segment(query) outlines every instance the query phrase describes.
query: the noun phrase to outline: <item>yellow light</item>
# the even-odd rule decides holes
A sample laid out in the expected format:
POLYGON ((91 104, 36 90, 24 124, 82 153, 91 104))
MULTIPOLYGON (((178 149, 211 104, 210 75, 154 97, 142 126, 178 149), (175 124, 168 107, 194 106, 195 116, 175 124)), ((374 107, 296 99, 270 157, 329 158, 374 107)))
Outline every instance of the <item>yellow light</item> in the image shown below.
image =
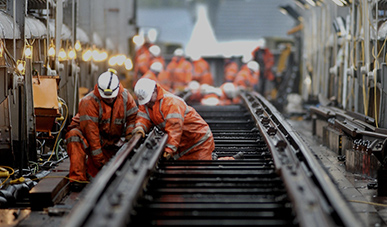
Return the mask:
POLYGON ((84 52, 82 58, 84 61, 90 61, 92 57, 92 51, 90 50, 88 50, 84 52))
POLYGON ((133 64, 131 59, 129 58, 127 58, 124 63, 126 70, 128 70, 128 71, 133 69, 133 64))
POLYGON ((61 48, 58 55, 59 60, 62 61, 67 60, 67 55, 64 49, 62 48, 61 48))
POLYGON ((24 75, 25 73, 25 66, 26 62, 22 60, 18 60, 17 63, 17 70, 20 74, 24 75))
POLYGON ((92 57, 94 61, 98 62, 99 60, 99 51, 96 49, 95 48, 92 52, 92 57))
POLYGON ((3 57, 4 48, 4 44, 2 40, 0 40, 0 57, 3 57))
POLYGON ((29 45, 26 45, 24 52, 26 58, 32 59, 32 51, 33 47, 29 45))
POLYGON ((70 49, 68 55, 69 59, 75 59, 76 57, 76 52, 72 49, 70 49))
POLYGON ((112 56, 112 58, 111 56, 108 62, 109 65, 111 66, 115 66, 117 63, 117 57, 116 56, 112 56))
POLYGON ((82 48, 81 44, 79 40, 77 40, 75 44, 75 50, 77 51, 81 51, 82 49, 82 48))
POLYGON ((127 59, 125 62, 125 68, 129 71, 133 69, 133 64, 131 59, 127 59))
POLYGON ((118 55, 117 58, 117 65, 122 66, 124 63, 126 59, 126 56, 124 55, 118 55))
POLYGON ((105 61, 108 57, 108 55, 106 51, 102 51, 101 53, 100 51, 99 58, 100 61, 105 61))
POLYGON ((55 45, 52 43, 51 43, 48 51, 48 55, 51 57, 55 57, 55 45))

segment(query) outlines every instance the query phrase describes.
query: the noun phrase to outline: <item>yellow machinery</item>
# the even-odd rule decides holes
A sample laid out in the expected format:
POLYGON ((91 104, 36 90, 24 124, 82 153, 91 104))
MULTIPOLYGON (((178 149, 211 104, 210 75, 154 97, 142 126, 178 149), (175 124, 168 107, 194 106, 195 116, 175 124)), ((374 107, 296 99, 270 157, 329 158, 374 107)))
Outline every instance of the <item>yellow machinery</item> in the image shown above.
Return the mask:
POLYGON ((36 116, 36 132, 47 132, 51 137, 51 131, 55 122, 55 119, 60 116, 59 109, 57 90, 57 82, 58 76, 39 76, 32 78, 33 90, 34 111, 36 116))

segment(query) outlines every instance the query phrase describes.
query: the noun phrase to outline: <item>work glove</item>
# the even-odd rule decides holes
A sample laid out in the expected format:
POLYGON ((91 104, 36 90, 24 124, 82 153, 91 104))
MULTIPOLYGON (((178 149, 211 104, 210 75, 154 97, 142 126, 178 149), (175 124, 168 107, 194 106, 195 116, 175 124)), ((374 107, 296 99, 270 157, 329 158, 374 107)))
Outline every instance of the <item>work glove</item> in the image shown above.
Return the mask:
POLYGON ((164 159, 166 160, 170 160, 172 157, 172 152, 170 151, 166 151, 168 150, 164 151, 163 156, 164 159))
POLYGON ((102 153, 101 154, 93 156, 92 157, 94 163, 97 169, 101 169, 106 163, 107 161, 102 153))
POLYGON ((145 133, 142 127, 139 126, 137 127, 133 130, 131 134, 132 134, 132 136, 138 133, 142 135, 143 139, 145 137, 145 133))

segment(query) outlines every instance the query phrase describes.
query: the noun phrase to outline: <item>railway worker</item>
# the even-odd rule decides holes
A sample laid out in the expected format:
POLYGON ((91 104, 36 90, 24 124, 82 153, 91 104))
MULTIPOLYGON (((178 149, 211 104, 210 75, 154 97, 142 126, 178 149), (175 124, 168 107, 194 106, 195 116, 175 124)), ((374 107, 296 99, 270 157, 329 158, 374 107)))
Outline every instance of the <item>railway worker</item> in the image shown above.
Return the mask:
POLYGON ((265 40, 261 40, 258 45, 251 53, 252 56, 254 61, 258 62, 260 66, 260 73, 261 77, 259 83, 256 90, 264 96, 267 97, 267 95, 271 93, 272 89, 274 88, 275 78, 272 68, 274 65, 274 57, 272 53, 269 49, 270 48, 265 47, 265 40))
POLYGON ((153 80, 157 82, 158 82, 158 75, 162 70, 163 72, 163 66, 161 62, 154 62, 150 67, 150 69, 140 78, 148 78, 153 80))
POLYGON ((258 84, 259 78, 259 65, 256 61, 251 61, 246 64, 246 67, 243 67, 238 73, 234 81, 234 84, 238 87, 242 87, 246 89, 251 90, 258 84))
POLYGON ((184 100, 177 96, 166 91, 158 84, 152 80, 144 78, 139 80, 136 85, 134 91, 138 99, 139 106, 139 110, 136 121, 136 127, 132 133, 140 133, 143 135, 150 130, 152 126, 155 126, 168 134, 167 144, 164 151, 163 156, 167 160, 171 159, 176 160, 211 160, 213 151, 215 146, 213 136, 209 126, 196 111, 192 107, 187 105, 184 100))
POLYGON ((227 57, 225 58, 224 73, 224 82, 233 82, 237 74, 238 73, 239 67, 236 61, 231 57, 227 57))
POLYGON ((159 83, 164 89, 169 90, 170 88, 169 82, 168 78, 167 73, 164 69, 163 65, 161 62, 155 61, 157 62, 152 63, 149 70, 141 77, 144 78, 148 78, 153 80, 159 83))
POLYGON ((224 82, 220 87, 221 93, 220 97, 220 101, 219 105, 227 105, 238 104, 242 101, 238 98, 239 91, 239 87, 238 89, 232 82, 224 82))
POLYGON ((134 62, 134 69, 133 88, 135 83, 139 78, 140 78, 146 70, 141 73, 140 68, 144 61, 146 61, 147 62, 150 57, 151 54, 149 50, 151 48, 150 47, 154 45, 150 38, 149 39, 149 34, 145 34, 143 38, 144 38, 143 42, 136 50, 133 62, 134 62))
POLYGON ((201 90, 200 89, 201 85, 196 81, 194 80, 190 82, 185 90, 189 92, 190 92, 190 96, 188 98, 187 103, 200 103, 200 102, 202 98, 201 90))
POLYGON ((151 55, 150 64, 148 65, 151 65, 156 62, 158 62, 162 63, 163 67, 165 64, 165 60, 161 53, 161 49, 158 45, 154 45, 149 48, 149 51, 151 55))
POLYGON ((137 58, 135 74, 136 78, 133 85, 134 86, 137 80, 147 73, 150 68, 151 65, 156 62, 159 62, 164 65, 165 64, 165 60, 164 59, 161 55, 161 51, 160 47, 156 45, 149 46, 149 50, 143 53, 137 58))
POLYGON ((70 165, 69 176, 73 190, 80 190, 85 184, 79 183, 89 180, 87 174, 94 177, 124 143, 124 138, 129 139, 134 126, 138 110, 135 101, 131 95, 121 84, 114 70, 109 69, 108 71, 101 74, 98 79, 97 83, 92 91, 80 100, 78 113, 73 119, 66 134, 67 150, 70 160, 70 165))
POLYGON ((183 49, 179 48, 174 51, 174 56, 169 64, 167 65, 166 70, 168 73, 169 80, 171 83, 171 88, 174 92, 183 90, 188 84, 192 79, 192 63, 185 58, 183 49))
POLYGON ((151 45, 153 46, 149 47, 149 51, 144 53, 138 57, 138 60, 137 64, 140 75, 144 75, 149 69, 152 64, 156 62, 160 62, 163 66, 165 64, 165 60, 164 59, 161 55, 161 51, 160 47, 156 45, 151 45))
POLYGON ((198 81, 200 84, 204 84, 213 85, 213 80, 212 76, 208 62, 204 59, 198 54, 195 54, 191 56, 191 59, 193 67, 192 80, 198 81))
POLYGON ((210 85, 209 85, 205 87, 202 87, 202 91, 201 91, 203 96, 200 103, 203 105, 208 106, 216 106, 220 104, 220 100, 221 92, 220 88, 217 88, 210 85))

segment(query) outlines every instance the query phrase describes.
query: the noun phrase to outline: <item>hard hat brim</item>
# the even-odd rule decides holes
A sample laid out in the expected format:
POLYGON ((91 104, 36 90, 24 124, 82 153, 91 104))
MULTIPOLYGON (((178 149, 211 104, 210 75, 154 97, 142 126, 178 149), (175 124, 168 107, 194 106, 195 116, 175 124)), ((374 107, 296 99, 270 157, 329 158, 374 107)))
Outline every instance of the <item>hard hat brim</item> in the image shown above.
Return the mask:
POLYGON ((118 94, 119 90, 120 89, 116 89, 116 90, 112 92, 112 94, 108 96, 109 95, 105 95, 103 91, 100 90, 102 89, 98 89, 100 96, 103 98, 109 99, 110 98, 116 98, 118 94))
POLYGON ((147 104, 150 100, 153 93, 152 93, 145 98, 146 99, 140 100, 138 98, 138 101, 139 105, 143 105, 147 104))

